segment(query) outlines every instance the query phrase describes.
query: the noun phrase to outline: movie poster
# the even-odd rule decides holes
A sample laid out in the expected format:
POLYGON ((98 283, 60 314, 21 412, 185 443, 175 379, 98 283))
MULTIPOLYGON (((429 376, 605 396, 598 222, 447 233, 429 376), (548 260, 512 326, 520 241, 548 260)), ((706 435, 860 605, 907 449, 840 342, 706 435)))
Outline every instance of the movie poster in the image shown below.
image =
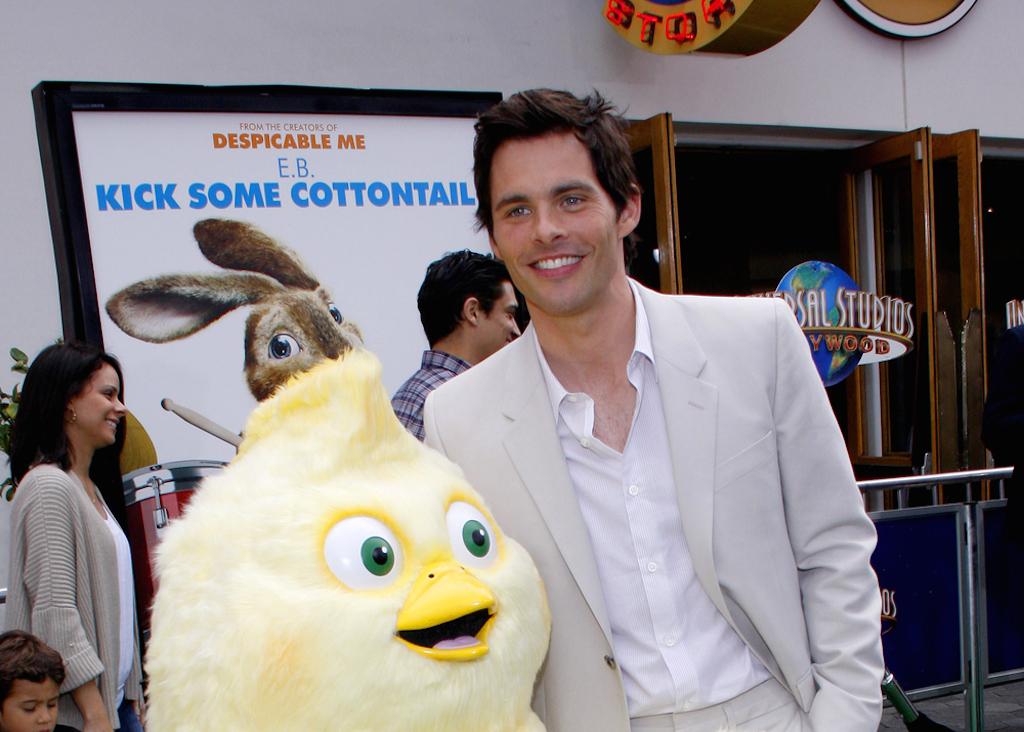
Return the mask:
POLYGON ((357 334, 382 362, 384 384, 390 395, 418 368, 425 343, 415 299, 427 265, 447 252, 463 249, 488 252, 487 235, 474 232, 475 191, 472 180, 473 118, 337 114, 206 113, 74 111, 73 116, 104 345, 123 362, 127 405, 152 438, 160 462, 203 459, 230 460, 235 448, 161 408, 165 397, 238 434, 259 396, 259 381, 274 368, 274 360, 324 338, 323 317, 342 321, 345 334, 357 334), (247 372, 247 326, 250 367, 247 372))

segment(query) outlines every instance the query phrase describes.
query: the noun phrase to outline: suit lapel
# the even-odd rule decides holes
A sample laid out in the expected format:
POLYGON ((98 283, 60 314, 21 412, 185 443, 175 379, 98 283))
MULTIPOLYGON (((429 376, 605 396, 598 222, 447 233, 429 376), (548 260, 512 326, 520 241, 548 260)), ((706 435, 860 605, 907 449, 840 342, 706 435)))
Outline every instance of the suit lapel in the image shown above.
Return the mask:
POLYGON ((515 355, 509 360, 503 404, 503 413, 514 421, 503 439, 506 450, 539 511, 564 561, 611 645, 611 632, 589 535, 583 520, 554 422, 550 401, 531 333, 525 333, 518 343, 507 348, 515 348, 515 355))
MULTIPOLYGON (((713 552, 714 491, 718 410, 718 389, 698 379, 708 360, 686 321, 682 306, 669 298, 641 287, 641 297, 649 320, 682 523, 686 541, 700 583, 716 607, 732 622, 714 567, 713 552)), ((532 334, 525 334, 519 343, 509 347, 516 353, 509 361, 502 410, 513 422, 503 441, 507 452, 534 501, 565 562, 610 643, 611 634, 593 551, 561 448, 532 334)))
POLYGON ((666 427, 672 458, 673 471, 685 538, 698 579, 711 600, 726 618, 730 617, 715 571, 713 555, 714 488, 718 410, 718 388, 697 379, 708 361, 686 320, 681 303, 641 287, 641 296, 650 326, 666 427))

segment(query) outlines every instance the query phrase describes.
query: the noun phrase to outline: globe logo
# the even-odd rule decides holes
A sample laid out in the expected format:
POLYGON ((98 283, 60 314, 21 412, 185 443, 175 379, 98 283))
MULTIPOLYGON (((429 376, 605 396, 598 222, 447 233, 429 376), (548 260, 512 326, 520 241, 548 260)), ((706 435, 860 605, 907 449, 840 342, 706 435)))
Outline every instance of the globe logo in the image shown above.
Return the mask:
POLYGON ((796 266, 784 276, 773 296, 783 298, 791 307, 807 337, 815 365, 825 386, 832 386, 847 378, 859 364, 880 362, 903 355, 913 348, 912 336, 914 331, 912 312, 913 304, 896 297, 880 296, 860 291, 855 281, 842 269, 828 262, 810 261, 796 266))

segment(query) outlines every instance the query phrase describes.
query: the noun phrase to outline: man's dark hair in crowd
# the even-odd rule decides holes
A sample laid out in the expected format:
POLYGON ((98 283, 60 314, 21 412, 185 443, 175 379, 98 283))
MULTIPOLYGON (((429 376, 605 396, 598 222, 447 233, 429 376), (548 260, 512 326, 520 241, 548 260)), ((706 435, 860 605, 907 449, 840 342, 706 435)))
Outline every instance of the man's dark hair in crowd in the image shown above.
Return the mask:
POLYGON ((418 294, 417 303, 424 332, 431 347, 455 331, 463 317, 463 306, 468 298, 475 297, 484 311, 489 313, 503 293, 503 283, 511 281, 505 264, 491 256, 466 250, 450 254, 434 262, 429 266, 418 294))
MULTIPOLYGON (((496 150, 506 141, 533 138, 551 133, 571 133, 589 150, 596 177, 616 207, 616 213, 621 214, 630 196, 640 191, 635 165, 624 133, 629 124, 616 111, 614 106, 595 91, 589 96, 578 98, 566 92, 547 89, 532 89, 515 94, 500 104, 481 114, 475 126, 476 132, 474 147, 474 180, 478 204, 476 215, 478 226, 493 234, 492 205, 490 183, 491 163, 496 150)), ((632 233, 624 239, 624 258, 627 269, 636 255, 636 236, 632 233)))

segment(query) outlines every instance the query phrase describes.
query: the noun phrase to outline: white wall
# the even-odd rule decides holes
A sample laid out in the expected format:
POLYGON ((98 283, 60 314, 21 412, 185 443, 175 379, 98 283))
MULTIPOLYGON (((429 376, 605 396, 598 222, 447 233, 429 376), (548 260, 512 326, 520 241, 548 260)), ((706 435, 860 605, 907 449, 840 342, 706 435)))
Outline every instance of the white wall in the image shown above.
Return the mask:
MULTIPOLYGON (((0 382, 7 390, 14 381, 7 371, 6 351, 14 344, 32 355, 61 334, 57 290, 30 91, 41 79, 206 84, 288 84, 358 87, 497 90, 507 94, 526 87, 548 86, 584 92, 595 86, 637 118, 668 110, 676 120, 894 131, 929 125, 938 133, 978 127, 984 136, 1024 138, 1024 51, 1016 30, 1024 26, 1024 4, 1018 0, 983 0, 954 28, 933 38, 903 43, 876 35, 851 19, 831 0, 823 0, 802 26, 776 47, 750 58, 694 54, 667 58, 640 52, 613 32, 601 15, 602 0, 524 0, 502 3, 457 0, 441 3, 401 0, 385 4, 340 0, 295 0, 289 3, 250 3, 237 0, 179 0, 163 3, 57 0, 39 4, 0 0, 0 297, 0 382)), ((0 586, 6 582, 6 506, 0 504, 0 586)))

